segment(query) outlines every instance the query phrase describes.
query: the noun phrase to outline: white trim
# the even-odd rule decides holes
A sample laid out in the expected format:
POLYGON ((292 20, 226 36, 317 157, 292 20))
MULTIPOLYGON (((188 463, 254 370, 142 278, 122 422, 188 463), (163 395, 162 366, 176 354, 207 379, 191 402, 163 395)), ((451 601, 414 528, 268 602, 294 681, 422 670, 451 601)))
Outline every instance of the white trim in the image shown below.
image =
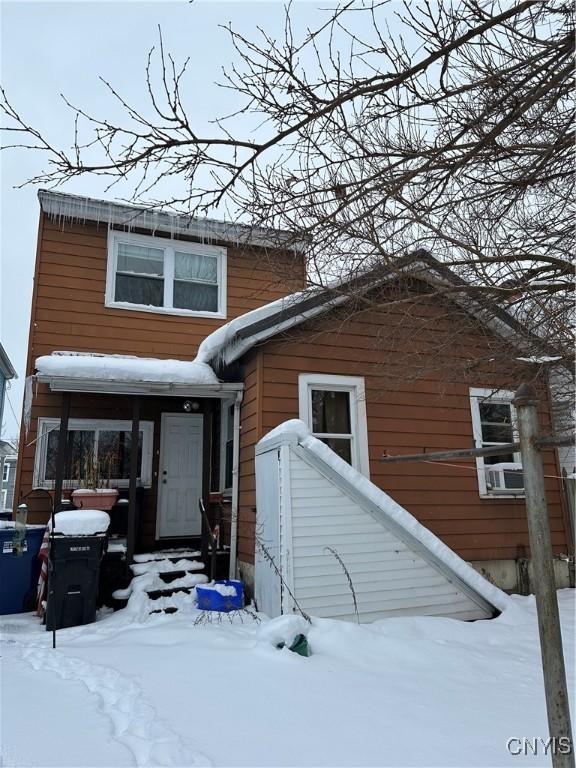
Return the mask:
POLYGON ((109 228, 105 306, 111 308, 183 316, 225 319, 227 310, 227 249, 223 247, 198 243, 182 240, 131 233, 109 228), (164 253, 164 306, 159 307, 115 301, 115 287, 117 268, 117 250, 116 246, 118 241, 162 249, 164 253), (218 269, 218 310, 214 312, 181 309, 172 307, 174 272, 174 257, 175 251, 211 256, 217 259, 218 269))
MULTIPOLYGON (((480 402, 491 402, 509 405, 511 411, 511 417, 513 441, 518 441, 518 434, 516 426, 516 411, 512 402, 514 395, 513 391, 484 388, 470 388, 469 392, 473 432, 475 447, 480 448, 486 445, 483 439, 479 405, 480 402)), ((486 465, 483 457, 476 457, 476 464, 479 492, 480 497, 488 499, 519 498, 525 498, 524 489, 516 493, 512 491, 502 493, 491 491, 486 484, 486 465)), ((521 454, 517 451, 514 455, 514 463, 518 469, 522 469, 521 454)))
POLYGON ((288 589, 281 588, 281 613, 293 613, 297 610, 295 602, 291 595, 294 595, 293 539, 292 526, 292 504, 290 458, 290 445, 282 445, 278 454, 280 475, 279 490, 280 498, 279 527, 280 566, 282 578, 288 589))
MULTIPOLYGON (((365 385, 363 377, 315 373, 300 374, 298 383, 299 393, 299 417, 308 427, 312 433, 311 400, 310 393, 312 389, 322 389, 330 391, 345 391, 350 393, 351 443, 352 466, 368 478, 370 477, 365 385)), ((331 435, 322 435, 326 437, 331 435)))
POLYGON ((72 392, 123 394, 142 394, 156 396, 174 396, 197 397, 226 398, 238 391, 242 391, 244 387, 243 383, 183 384, 168 382, 140 381, 131 381, 110 379, 76 378, 43 374, 38 373, 32 378, 40 383, 47 383, 52 391, 59 392, 67 391, 72 392))
MULTIPOLYGON (((33 488, 54 489, 54 481, 45 479, 47 451, 48 442, 46 438, 49 433, 60 426, 60 419, 39 417, 38 421, 33 480, 33 488)), ((143 434, 142 447, 142 477, 138 478, 138 483, 147 488, 151 487, 152 479, 153 432, 154 424, 150 421, 140 421, 140 430, 143 434)), ((69 419, 68 430, 90 430, 131 431, 132 422, 128 420, 82 419, 69 419)), ((128 487, 130 479, 112 479, 113 486, 119 488, 128 487)), ((82 483, 64 477, 65 488, 79 487, 82 483)))
POLYGON ((184 535, 179 535, 161 536, 160 530, 162 502, 161 498, 163 490, 162 475, 163 459, 165 447, 166 431, 165 425, 166 419, 175 417, 185 420, 199 421, 200 425, 200 447, 199 456, 201 487, 201 493, 202 495, 203 463, 203 428, 204 418, 203 414, 195 414, 171 412, 163 412, 161 415, 161 423, 160 444, 157 486, 156 517, 155 536, 156 540, 176 538, 196 538, 201 535, 202 523, 199 533, 193 533, 188 536, 184 535))

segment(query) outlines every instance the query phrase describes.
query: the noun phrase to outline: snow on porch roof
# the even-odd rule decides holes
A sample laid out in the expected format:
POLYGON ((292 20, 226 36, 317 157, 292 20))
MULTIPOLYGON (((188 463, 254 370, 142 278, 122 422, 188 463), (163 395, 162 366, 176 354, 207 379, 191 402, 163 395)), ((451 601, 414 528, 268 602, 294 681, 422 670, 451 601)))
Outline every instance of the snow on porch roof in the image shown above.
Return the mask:
POLYGON ((204 243, 223 242, 233 245, 252 245, 261 247, 284 248, 295 251, 301 251, 305 247, 303 243, 295 243, 293 235, 287 231, 258 227, 208 218, 199 218, 188 215, 169 212, 152 207, 138 206, 45 190, 39 190, 38 196, 42 210, 54 220, 67 220, 83 222, 90 221, 125 227, 129 229, 142 229, 154 232, 167 232, 173 235, 185 235, 199 240, 204 243))
POLYGON ((197 361, 172 360, 92 353, 72 352, 54 352, 50 355, 37 358, 36 362, 37 380, 48 382, 52 389, 61 391, 134 392, 168 394, 177 394, 192 390, 216 392, 227 390, 238 389, 240 385, 231 385, 221 384, 210 366, 197 361))

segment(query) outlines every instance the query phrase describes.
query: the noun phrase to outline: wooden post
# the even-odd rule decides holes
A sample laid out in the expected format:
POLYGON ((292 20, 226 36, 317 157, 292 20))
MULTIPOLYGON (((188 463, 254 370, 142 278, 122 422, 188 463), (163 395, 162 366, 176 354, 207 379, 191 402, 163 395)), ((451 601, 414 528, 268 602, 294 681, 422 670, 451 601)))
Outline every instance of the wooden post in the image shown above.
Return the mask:
MULTIPOLYGON (((62 395, 61 413, 54 489, 54 496, 52 506, 51 518, 49 578, 50 589, 48 595, 48 601, 55 601, 55 579, 53 575, 55 567, 55 562, 53 549, 55 529, 55 512, 59 510, 61 506, 64 477, 66 465, 68 442, 67 436, 71 403, 71 396, 70 392, 64 392, 62 395)), ((54 614, 53 619, 52 642, 52 648, 56 649, 56 615, 54 614)))
POLYGON ((545 493, 543 463, 542 456, 535 444, 539 435, 536 393, 530 385, 522 384, 517 391, 513 400, 517 413, 523 471, 534 586, 538 619, 549 730, 549 735, 553 738, 552 761, 554 768, 575 768, 573 746, 562 641, 553 564, 553 554, 545 493), (572 747, 569 754, 563 754, 567 739, 572 747))
POLYGON ((128 568, 132 563, 135 550, 137 518, 136 509, 136 490, 138 467, 138 452, 140 425, 140 398, 137 396, 133 396, 131 440, 130 474, 129 481, 129 498, 128 521, 126 563, 128 568))
POLYGON ((60 509, 66 463, 67 450, 68 442, 67 438, 71 401, 71 396, 70 392, 63 392, 62 399, 58 447, 56 465, 54 491, 54 499, 52 507, 52 524, 54 524, 53 514, 60 509))

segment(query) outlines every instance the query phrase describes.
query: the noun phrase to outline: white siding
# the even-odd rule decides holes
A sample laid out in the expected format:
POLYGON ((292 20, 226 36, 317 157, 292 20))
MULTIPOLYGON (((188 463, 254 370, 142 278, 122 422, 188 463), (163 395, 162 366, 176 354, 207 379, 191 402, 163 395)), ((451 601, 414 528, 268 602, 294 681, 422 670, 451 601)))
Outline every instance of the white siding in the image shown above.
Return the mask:
POLYGON ((294 594, 303 610, 316 616, 355 620, 352 592, 341 565, 327 547, 337 550, 349 573, 353 584, 361 620, 368 621, 392 615, 440 615, 468 619, 485 617, 485 612, 421 556, 415 553, 317 470, 292 453, 290 464, 292 516, 292 553, 294 594))
POLYGON ((266 450, 257 449, 256 466, 257 508, 257 538, 264 542, 277 567, 273 567, 257 546, 256 563, 256 595, 259 609, 272 616, 297 610, 289 594, 293 594, 300 608, 312 616, 356 621, 354 599, 346 573, 330 549, 334 550, 345 565, 353 585, 360 620, 365 622, 392 616, 413 615, 437 615, 467 620, 485 618, 494 615, 492 609, 457 577, 405 531, 369 506, 337 476, 332 475, 314 456, 293 443, 288 444, 280 442, 266 450))

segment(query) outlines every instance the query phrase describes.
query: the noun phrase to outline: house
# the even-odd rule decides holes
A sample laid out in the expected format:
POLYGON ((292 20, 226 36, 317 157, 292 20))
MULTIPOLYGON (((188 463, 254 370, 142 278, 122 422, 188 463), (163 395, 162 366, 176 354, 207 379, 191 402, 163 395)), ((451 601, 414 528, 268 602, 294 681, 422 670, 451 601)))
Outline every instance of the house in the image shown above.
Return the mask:
MULTIPOLYGON (((459 556, 505 589, 517 590, 529 556, 521 463, 517 454, 454 464, 387 464, 379 460, 383 454, 414 453, 510 442, 514 434, 513 392, 525 378, 540 386, 540 411, 544 429, 550 429, 551 411, 545 367, 530 361, 542 343, 521 338, 517 322, 501 308, 462 292, 443 290, 458 280, 427 253, 412 254, 395 268, 358 275, 328 289, 306 288, 305 250, 291 247, 287 234, 197 219, 52 192, 40 192, 40 220, 27 369, 30 378, 17 481, 17 498, 28 497, 32 522, 47 519, 46 490, 57 496, 82 483, 82 462, 90 454, 109 470, 107 479, 129 498, 128 557, 135 551, 198 543, 204 528, 197 501, 202 498, 214 517, 221 509, 230 523, 224 535, 230 547, 230 569, 253 585, 257 528, 256 447, 269 432, 288 419, 300 419, 310 431, 358 473, 391 498, 459 556), (69 440, 60 447, 57 427, 67 423, 69 440)), ((561 557, 571 549, 556 452, 545 452, 547 495, 560 584, 566 582, 567 569, 561 557)))
POLYGON ((2 345, 0 343, 0 428, 3 422, 3 414, 6 384, 10 380, 16 377, 16 372, 11 363, 9 358, 2 345))
POLYGON ((15 483, 17 464, 17 448, 13 443, 4 440, 0 440, 0 513, 4 510, 12 510, 13 504, 15 483))

